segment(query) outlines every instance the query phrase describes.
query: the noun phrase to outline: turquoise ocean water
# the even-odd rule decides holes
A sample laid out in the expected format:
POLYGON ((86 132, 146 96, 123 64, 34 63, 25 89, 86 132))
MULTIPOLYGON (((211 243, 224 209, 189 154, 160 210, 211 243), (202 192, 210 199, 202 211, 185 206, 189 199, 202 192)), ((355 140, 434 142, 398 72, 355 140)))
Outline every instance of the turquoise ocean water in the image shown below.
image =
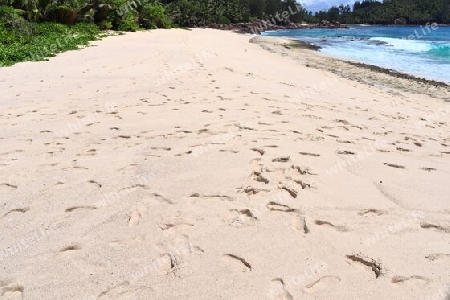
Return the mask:
POLYGON ((310 42, 322 47, 321 52, 337 57, 382 67, 413 75, 443 82, 450 83, 450 27, 428 26, 352 26, 347 29, 303 29, 268 31, 261 35, 287 37, 310 42))

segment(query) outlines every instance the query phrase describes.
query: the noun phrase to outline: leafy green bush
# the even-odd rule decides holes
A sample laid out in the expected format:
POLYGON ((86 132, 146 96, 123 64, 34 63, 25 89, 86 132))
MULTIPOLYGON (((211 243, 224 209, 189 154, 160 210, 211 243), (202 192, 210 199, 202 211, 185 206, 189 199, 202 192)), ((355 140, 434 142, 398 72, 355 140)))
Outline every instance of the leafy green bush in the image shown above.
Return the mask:
POLYGON ((140 23, 143 27, 148 29, 159 28, 170 28, 170 22, 168 17, 166 14, 165 9, 160 3, 156 2, 154 3, 149 3, 144 5, 141 11, 140 16, 140 23))
POLYGON ((136 21, 137 17, 135 13, 129 11, 124 16, 119 19, 118 20, 117 29, 123 31, 131 31, 133 32, 139 30, 139 27, 137 22, 136 21))
POLYGON ((206 1, 200 1, 176 0, 167 5, 167 10, 172 22, 182 27, 186 27, 199 26, 205 25, 208 21, 207 20, 207 14, 204 13, 208 10, 206 1))
POLYGON ((6 6, 2 5, 4 6, 0 6, 0 19, 3 21, 7 21, 16 19, 21 18, 23 18, 23 14, 24 12, 22 10, 16 9, 10 6, 6 6))
POLYGON ((113 28, 113 26, 111 22, 112 21, 104 20, 102 21, 98 24, 99 29, 102 30, 108 30, 113 28))
POLYGON ((36 26, 35 24, 27 21, 23 18, 24 11, 10 7, 6 6, 0 6, 0 21, 4 26, 4 27, 13 31, 18 34, 27 35, 31 35, 34 33, 36 26))
POLYGON ((221 16, 219 20, 219 21, 220 24, 224 24, 228 25, 232 23, 231 22, 226 16, 221 16))
POLYGON ((40 23, 36 25, 36 30, 34 34, 29 36, 25 36, 16 31, 5 28, 4 24, 0 24, 0 66, 7 66, 22 61, 35 61, 44 60, 48 57, 54 56, 58 53, 70 50, 78 49, 79 45, 86 45, 91 41, 97 39, 98 35, 98 28, 93 24, 82 23, 71 26, 53 23, 40 23))
POLYGON ((96 9, 94 20, 96 24, 101 24, 100 28, 104 29, 103 28, 104 23, 102 24, 103 21, 107 21, 112 25, 111 29, 125 31, 135 31, 139 29, 138 22, 137 8, 139 8, 139 4, 141 0, 102 0, 102 4, 98 5, 96 9))

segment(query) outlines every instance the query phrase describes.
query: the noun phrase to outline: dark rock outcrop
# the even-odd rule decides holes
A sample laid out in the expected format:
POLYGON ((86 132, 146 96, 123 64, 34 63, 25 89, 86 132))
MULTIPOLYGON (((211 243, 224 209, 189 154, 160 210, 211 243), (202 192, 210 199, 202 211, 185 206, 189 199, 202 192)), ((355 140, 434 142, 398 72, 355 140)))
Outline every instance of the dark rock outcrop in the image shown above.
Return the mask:
POLYGON ((323 21, 319 24, 302 24, 290 22, 286 22, 285 24, 274 24, 270 22, 264 20, 247 23, 225 24, 212 24, 208 26, 210 28, 234 31, 239 33, 248 34, 259 34, 262 32, 270 30, 295 29, 300 29, 323 28, 349 28, 345 25, 342 25, 338 22, 332 23, 328 21, 323 21))

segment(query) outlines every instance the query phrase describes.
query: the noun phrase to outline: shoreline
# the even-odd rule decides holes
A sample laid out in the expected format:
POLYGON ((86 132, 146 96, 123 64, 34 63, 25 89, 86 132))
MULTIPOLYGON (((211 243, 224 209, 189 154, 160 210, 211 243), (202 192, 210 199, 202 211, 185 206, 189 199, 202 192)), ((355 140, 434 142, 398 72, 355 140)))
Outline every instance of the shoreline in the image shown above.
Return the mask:
MULTIPOLYGON (((266 24, 268 26, 264 31, 289 30, 299 30, 322 29, 328 29, 332 30, 341 29, 348 29, 353 26, 356 27, 374 27, 378 26, 393 27, 419 27, 427 24, 407 24, 403 25, 397 24, 389 24, 385 25, 381 24, 342 24, 337 22, 335 23, 330 22, 321 24, 321 23, 310 24, 298 23, 291 22, 287 24, 274 24, 266 22, 265 23, 263 19, 258 21, 243 23, 221 24, 212 24, 208 26, 197 28, 206 28, 224 30, 231 31, 239 33, 248 34, 261 34, 263 31, 255 30, 261 28, 262 24, 266 24)), ((450 24, 441 24, 434 22, 438 27, 450 27, 450 24)))
POLYGON ((319 55, 336 59, 342 61, 346 62, 355 66, 363 68, 376 72, 387 74, 397 78, 401 78, 410 80, 435 86, 444 87, 449 87, 450 89, 450 84, 445 82, 440 81, 417 76, 412 74, 402 72, 392 69, 385 68, 379 66, 341 58, 329 56, 319 52, 322 47, 318 46, 313 43, 308 42, 294 39, 290 39, 293 41, 292 45, 284 45, 288 50, 290 46, 295 49, 305 49, 312 50, 316 51, 319 55))
POLYGON ((446 83, 409 74, 377 66, 339 58, 327 55, 317 51, 320 47, 310 43, 284 37, 255 36, 250 39, 250 43, 258 44, 266 50, 277 53, 290 56, 294 59, 303 61, 307 67, 329 71, 342 77, 360 82, 362 81, 369 85, 386 86, 393 88, 398 88, 405 91, 419 93, 423 93, 433 97, 447 99, 450 95, 449 89, 450 85, 446 83))

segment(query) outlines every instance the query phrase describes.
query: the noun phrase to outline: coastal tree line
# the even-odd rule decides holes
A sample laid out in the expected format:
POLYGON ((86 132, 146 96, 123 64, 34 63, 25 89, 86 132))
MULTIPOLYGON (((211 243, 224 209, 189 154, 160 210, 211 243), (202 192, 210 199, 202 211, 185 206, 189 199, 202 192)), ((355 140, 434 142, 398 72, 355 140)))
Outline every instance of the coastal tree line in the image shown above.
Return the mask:
POLYGON ((189 27, 248 22, 272 17, 281 12, 297 7, 301 8, 297 13, 289 15, 287 19, 280 21, 299 23, 305 21, 309 23, 317 23, 323 20, 334 21, 347 24, 363 23, 374 24, 420 24, 428 22, 450 23, 450 0, 386 0, 382 1, 372 0, 357 1, 353 6, 345 5, 333 6, 327 11, 323 11, 313 14, 305 9, 294 0, 0 0, 0 21, 7 28, 27 27, 27 22, 43 22, 48 21, 71 25, 82 22, 95 24, 101 29, 108 29, 134 31, 140 28, 167 28, 173 26, 189 27))
MULTIPOLYGON (((167 28, 173 26, 191 27, 198 26, 207 26, 211 24, 225 24, 247 22, 265 18, 301 5, 294 0, 162 0, 158 1, 154 0, 0 0, 0 19, 6 26, 26 22, 41 22, 50 21, 70 25, 81 22, 88 22, 96 24, 100 29, 109 29, 133 31, 142 28, 167 28)), ((301 22, 309 15, 303 7, 299 13, 291 15, 287 21, 301 22)))
POLYGON ((428 22, 435 22, 441 24, 450 24, 450 0, 386 0, 382 1, 370 0, 356 1, 353 6, 343 4, 331 7, 328 11, 321 11, 315 14, 316 21, 326 20, 331 22, 332 21, 348 24, 379 24, 383 25, 394 24, 400 25, 411 24, 425 24, 428 22))

